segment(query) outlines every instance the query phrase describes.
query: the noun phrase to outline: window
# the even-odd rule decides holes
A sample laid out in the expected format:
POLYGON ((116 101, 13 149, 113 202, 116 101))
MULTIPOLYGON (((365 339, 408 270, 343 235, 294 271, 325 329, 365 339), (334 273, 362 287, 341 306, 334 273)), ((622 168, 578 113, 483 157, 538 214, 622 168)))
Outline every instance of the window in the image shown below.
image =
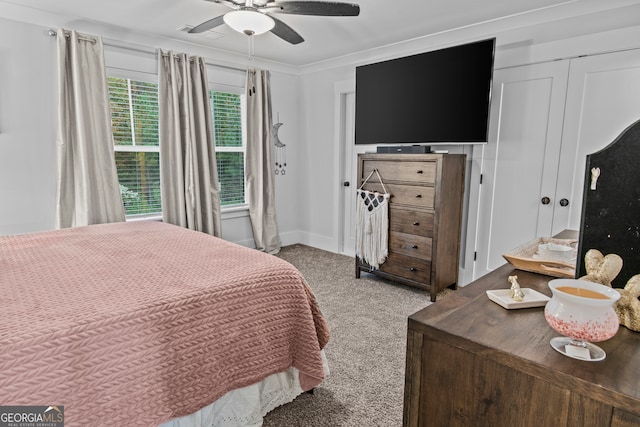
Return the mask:
POLYGON ((227 207, 245 204, 245 147, 243 111, 244 95, 234 93, 211 90, 210 95, 213 115, 215 147, 218 173, 220 185, 220 191, 221 207, 227 207))
POLYGON ((108 77, 116 164, 126 216, 141 215, 159 215, 162 211, 160 188, 158 122, 158 94, 157 83, 120 78, 108 77))
MULTIPOLYGON (((126 78, 108 77, 116 164, 126 216, 156 216, 162 213, 160 186, 158 116, 158 90, 157 83, 126 78)), ((222 210, 245 205, 245 180, 244 95, 227 90, 215 91, 211 90, 210 97, 214 130, 215 148, 220 189, 221 206, 222 210)))

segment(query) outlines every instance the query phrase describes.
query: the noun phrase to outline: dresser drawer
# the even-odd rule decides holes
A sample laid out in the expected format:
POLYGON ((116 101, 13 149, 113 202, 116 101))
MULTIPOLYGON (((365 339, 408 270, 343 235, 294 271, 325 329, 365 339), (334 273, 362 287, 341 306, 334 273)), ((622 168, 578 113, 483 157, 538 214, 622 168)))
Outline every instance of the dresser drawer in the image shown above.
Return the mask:
MULTIPOLYGON (((433 209, 435 192, 433 187, 412 185, 389 184, 385 183, 386 190, 391 194, 389 201, 390 205, 396 204, 422 208, 433 209)), ((364 186, 364 189, 371 191, 377 191, 383 194, 384 190, 379 182, 374 183, 370 182, 364 186)))
POLYGON ((433 209, 435 192, 433 187, 425 187, 410 185, 398 185, 392 184, 387 186, 391 195, 388 203, 393 204, 412 206, 423 208, 433 209))
MULTIPOLYGON (((435 183, 436 171, 436 161, 398 161, 376 160, 366 160, 363 164, 363 174, 362 179, 366 178, 373 169, 378 169, 383 182, 391 181, 414 182, 418 184, 431 184, 435 183)), ((370 181, 375 179, 377 182, 377 175, 374 173, 370 179, 370 181)))
POLYGON ((388 246, 389 252, 410 256, 426 260, 431 260, 432 252, 432 239, 428 237, 424 237, 415 235, 391 231, 389 234, 389 241, 388 246))
POLYGON ((428 211, 399 208, 394 206, 389 208, 389 227, 390 231, 395 231, 410 234, 428 237, 433 237, 434 221, 434 216, 433 212, 428 211))
POLYGON ((369 272, 388 279, 429 291, 431 301, 435 301, 438 293, 448 287, 457 286, 458 279, 461 226, 466 163, 466 155, 433 153, 417 154, 389 153, 359 153, 358 158, 358 185, 362 185, 363 180, 369 176, 365 190, 390 193, 391 197, 388 201, 389 224, 388 229, 389 258, 377 270, 373 270, 360 259, 356 259, 356 278, 360 277, 360 272, 369 272), (380 180, 376 174, 374 170, 379 172, 380 180))
POLYGON ((408 279, 424 284, 430 284, 431 262, 427 260, 394 253, 390 253, 387 259, 379 268, 383 272, 396 275, 408 279))

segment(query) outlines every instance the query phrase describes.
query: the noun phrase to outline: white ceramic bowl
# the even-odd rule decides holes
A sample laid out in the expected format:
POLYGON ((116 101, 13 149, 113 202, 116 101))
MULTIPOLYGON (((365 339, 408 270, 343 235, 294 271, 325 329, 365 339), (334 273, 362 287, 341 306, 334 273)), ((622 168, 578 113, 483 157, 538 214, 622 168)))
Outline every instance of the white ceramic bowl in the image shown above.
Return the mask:
POLYGON ((570 263, 575 260, 576 254, 576 249, 570 246, 557 244, 553 243, 546 243, 538 245, 538 255, 541 259, 546 260, 550 260, 570 263))
POLYGON ((550 281, 548 285, 552 292, 552 299, 545 305, 544 315, 549 325, 557 332, 568 338, 564 339, 553 338, 551 344, 554 348, 566 355, 565 345, 569 344, 589 348, 591 353, 590 360, 602 360, 605 355, 604 351, 598 347, 590 343, 608 340, 616 334, 619 328, 619 320, 612 305, 620 298, 620 293, 614 289, 600 284, 578 279, 555 279, 550 281), (574 288, 596 292, 604 297, 600 299, 575 295, 561 288, 574 288))

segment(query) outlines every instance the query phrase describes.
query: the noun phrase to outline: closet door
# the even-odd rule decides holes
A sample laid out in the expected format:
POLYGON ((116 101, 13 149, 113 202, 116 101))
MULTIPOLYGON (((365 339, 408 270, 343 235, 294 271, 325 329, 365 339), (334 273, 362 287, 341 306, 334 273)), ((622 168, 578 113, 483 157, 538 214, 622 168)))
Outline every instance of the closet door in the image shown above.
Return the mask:
POLYGON ((568 86, 564 128, 556 194, 554 198, 555 213, 551 235, 567 228, 579 231, 582 206, 582 195, 585 172, 586 156, 603 148, 609 144, 625 129, 640 118, 640 50, 625 51, 578 58, 571 61, 568 86), (563 207, 559 204, 562 199, 566 199, 570 205, 563 207))
POLYGON ((477 278, 505 263, 502 254, 527 241, 550 234, 553 218, 553 204, 562 132, 562 122, 568 71, 568 61, 550 62, 496 70, 494 76, 489 135, 489 142, 483 147, 482 184, 480 189, 476 252, 473 277, 477 278))

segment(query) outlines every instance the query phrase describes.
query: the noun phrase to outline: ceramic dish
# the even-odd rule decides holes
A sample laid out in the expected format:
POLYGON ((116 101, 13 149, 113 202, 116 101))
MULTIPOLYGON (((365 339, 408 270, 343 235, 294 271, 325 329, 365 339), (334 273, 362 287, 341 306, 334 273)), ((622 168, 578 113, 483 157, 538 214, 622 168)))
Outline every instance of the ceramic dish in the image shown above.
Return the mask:
POLYGON ((550 299, 548 296, 529 288, 522 288, 524 295, 524 300, 519 302, 512 299, 510 289, 488 290, 486 291, 488 298, 506 309, 513 309, 537 307, 545 306, 550 299))

